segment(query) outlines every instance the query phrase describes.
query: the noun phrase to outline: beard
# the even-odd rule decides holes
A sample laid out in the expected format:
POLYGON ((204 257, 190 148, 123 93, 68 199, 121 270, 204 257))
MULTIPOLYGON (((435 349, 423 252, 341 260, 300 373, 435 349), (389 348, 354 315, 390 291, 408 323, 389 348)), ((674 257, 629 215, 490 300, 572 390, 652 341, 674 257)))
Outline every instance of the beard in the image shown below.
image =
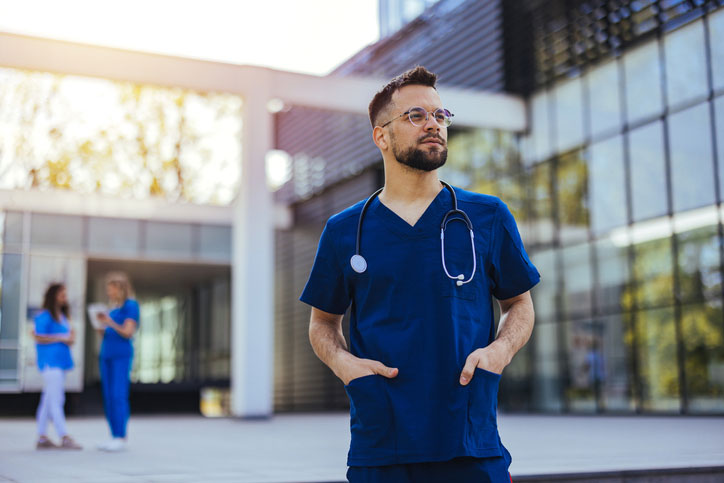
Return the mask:
POLYGON ((435 170, 441 167, 446 163, 447 155, 447 147, 443 147, 440 151, 427 152, 419 148, 412 147, 405 150, 401 150, 393 143, 393 154, 398 162, 411 168, 417 170, 428 172, 435 170))

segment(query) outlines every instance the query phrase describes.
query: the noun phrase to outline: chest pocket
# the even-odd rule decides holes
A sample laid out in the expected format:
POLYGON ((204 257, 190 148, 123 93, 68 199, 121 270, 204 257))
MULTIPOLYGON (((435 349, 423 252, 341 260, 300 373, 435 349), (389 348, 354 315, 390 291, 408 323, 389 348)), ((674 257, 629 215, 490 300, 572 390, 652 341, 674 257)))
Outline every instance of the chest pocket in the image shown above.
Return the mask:
POLYGON ((453 277, 463 275, 463 281, 469 280, 474 267, 475 273, 471 281, 458 286, 455 280, 449 278, 443 268, 440 253, 440 248, 438 248, 438 262, 441 284, 441 294, 445 297, 453 297, 468 300, 481 300, 486 286, 484 282, 485 271, 483 267, 483 258, 480 246, 476 242, 475 253, 475 263, 473 257, 473 251, 471 246, 469 233, 464 224, 458 222, 449 224, 445 234, 445 263, 448 273, 453 277))

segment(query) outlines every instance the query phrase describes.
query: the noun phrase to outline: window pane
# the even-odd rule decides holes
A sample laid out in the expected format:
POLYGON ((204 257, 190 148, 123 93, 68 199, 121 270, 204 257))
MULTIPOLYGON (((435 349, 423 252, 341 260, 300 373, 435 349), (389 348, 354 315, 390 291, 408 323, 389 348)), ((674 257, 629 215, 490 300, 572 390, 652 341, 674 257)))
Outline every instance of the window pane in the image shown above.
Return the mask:
POLYGON ((562 83, 556 89, 554 93, 554 100, 556 108, 556 126, 557 152, 561 152, 574 147, 582 143, 584 135, 583 128, 583 117, 582 86, 580 77, 562 83))
POLYGON ((533 365, 534 369, 533 384, 533 397, 535 409, 545 411, 562 411, 561 390, 562 383, 559 365, 558 324, 552 323, 536 323, 531 342, 534 348, 535 360, 533 365))
POLYGON ((658 42, 652 42, 644 46, 625 54, 624 61, 626 84, 626 101, 628 122, 633 123, 642 119, 661 114, 663 108, 662 104, 661 75, 658 42))
POLYGON ((80 251, 83 247, 83 222, 82 217, 51 214, 38 214, 34 213, 31 217, 31 229, 30 242, 32 247, 37 247, 80 251))
POLYGON ((701 300, 721 297, 721 280, 718 226, 713 225, 677 234, 678 246, 678 272, 681 299, 685 301, 701 300))
POLYGON ((638 367, 642 390, 641 399, 643 410, 652 410, 677 412, 680 408, 677 347, 673 308, 640 311, 636 315, 635 330, 638 367))
MULTIPOLYGON (((13 374, 14 371, 17 376, 18 362, 18 349, 9 349, 5 348, 0 350, 0 372, 6 375, 13 374)), ((2 377, 1 379, 13 379, 15 378, 9 377, 2 377)))
POLYGON ((722 309, 721 300, 716 300, 708 303, 684 306, 682 312, 682 331, 684 335, 686 380, 689 412, 721 412, 724 408, 724 326, 722 322, 722 309))
POLYGON ((713 79, 714 89, 724 89, 724 9, 720 9, 709 16, 709 27, 711 54, 711 59, 713 79))
POLYGON ((146 254, 150 256, 171 257, 191 258, 192 254, 192 231, 190 225, 177 223, 148 222, 146 226, 146 254))
POLYGON ((709 109, 707 102, 669 116, 669 123, 672 183, 674 211, 682 211, 715 203, 715 187, 709 109))
POLYGON ((617 61, 611 61, 590 71, 588 75, 588 97, 590 104, 591 135, 594 137, 603 133, 610 132, 620 129, 621 123, 621 111, 620 106, 618 65, 617 61))
POLYGON ((231 260, 231 228, 227 226, 222 226, 202 225, 200 228, 200 251, 199 256, 206 259, 210 259, 222 261, 227 261, 231 260))
POLYGON ((670 107, 707 95, 707 77, 705 40, 703 24, 700 20, 696 22, 666 35, 664 39, 667 87, 667 97, 670 107))
POLYGON ((720 96, 714 100, 716 135, 718 166, 720 196, 724 197, 724 96, 720 96))
POLYGON ((18 339, 21 310, 20 309, 20 301, 22 265, 22 255, 3 253, 2 272, 2 289, 0 303, 0 339, 5 341, 10 340, 17 341, 18 339))
POLYGON ((540 282, 532 292, 537 320, 551 320, 555 319, 556 313, 556 300, 558 292, 558 288, 555 255, 553 250, 535 251, 531 257, 533 264, 536 266, 540 273, 544 273, 546 277, 542 277, 540 282))
POLYGON ((560 240, 565 243, 587 240, 588 236, 589 215, 586 201, 587 179, 587 166, 580 150, 561 156, 558 165, 557 193, 558 213, 560 224, 560 240))
POLYGON ((626 301, 624 297, 629 286, 630 273, 629 272, 628 247, 615 244, 607 237, 596 242, 595 246, 597 262, 597 275, 598 279, 596 301, 600 310, 605 311, 615 310, 619 311, 621 307, 630 308, 630 301, 626 301))
POLYGON ((138 253, 140 240, 140 223, 136 220, 101 218, 90 218, 88 222, 89 237, 88 242, 88 248, 91 253, 130 255, 134 255, 138 253))
POLYGON ((7 212, 5 216, 4 237, 4 244, 7 249, 22 250, 23 226, 23 214, 18 212, 7 212))
POLYGON ((535 161, 540 161, 548 158, 551 153, 550 138, 548 104, 548 94, 544 91, 533 96, 531 102, 531 119, 532 123, 531 128, 532 135, 533 155, 535 161))
POLYGON ((667 205, 667 196, 665 158, 663 140, 663 127, 661 122, 657 121, 632 131, 630 135, 630 166, 631 174, 633 219, 636 221, 666 214, 668 210, 667 205))
POLYGON ((664 238, 635 245, 634 277, 636 281, 635 294, 638 305, 642 307, 649 306, 654 306, 673 303, 673 268, 670 238, 664 238))
POLYGON ((573 412, 596 412, 596 387, 602 380, 604 367, 600 349, 600 341, 597 340, 594 323, 589 320, 584 321, 568 322, 563 324, 566 331, 568 374, 568 386, 566 390, 566 398, 568 405, 573 412))
POLYGON ((593 279, 591 267, 590 246, 587 242, 583 244, 564 248, 561 252, 563 263, 563 271, 562 278, 564 282, 564 292, 563 303, 564 313, 570 316, 586 316, 590 315, 592 300, 592 285, 593 279))
POLYGON ((630 320, 628 315, 622 314, 617 314, 601 319, 598 329, 598 345, 602 360, 602 368, 598 368, 601 385, 602 405, 606 411, 633 411, 635 407, 631 382, 633 378, 631 359, 631 344, 626 332, 630 330, 630 320))
POLYGON ((533 168, 531 179, 531 188, 532 198, 531 208, 532 212, 531 231, 530 233, 531 239, 534 243, 548 243, 552 242, 554 233, 554 227, 551 185, 551 161, 546 161, 533 168))
POLYGON ((590 161, 589 165, 590 175, 588 179, 590 195, 591 223, 594 234, 598 235, 618 226, 627 224, 626 189, 623 153, 623 136, 617 136, 608 140, 590 145, 590 161))

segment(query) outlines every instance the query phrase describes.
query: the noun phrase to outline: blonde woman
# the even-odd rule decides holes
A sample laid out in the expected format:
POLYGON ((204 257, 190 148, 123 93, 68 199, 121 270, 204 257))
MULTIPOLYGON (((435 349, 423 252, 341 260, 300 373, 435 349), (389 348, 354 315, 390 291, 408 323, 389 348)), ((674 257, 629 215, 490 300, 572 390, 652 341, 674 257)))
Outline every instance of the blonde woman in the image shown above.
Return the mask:
POLYGON ((107 327, 97 330, 103 337, 99 361, 105 414, 110 427, 112 439, 106 443, 99 445, 99 449, 106 451, 123 451, 127 445, 127 424, 130 413, 129 400, 130 373, 133 354, 132 338, 139 325, 139 305, 133 298, 134 294, 131 284, 126 274, 121 272, 111 272, 106 277, 106 292, 109 299, 110 310, 108 314, 99 314, 98 320, 107 327))

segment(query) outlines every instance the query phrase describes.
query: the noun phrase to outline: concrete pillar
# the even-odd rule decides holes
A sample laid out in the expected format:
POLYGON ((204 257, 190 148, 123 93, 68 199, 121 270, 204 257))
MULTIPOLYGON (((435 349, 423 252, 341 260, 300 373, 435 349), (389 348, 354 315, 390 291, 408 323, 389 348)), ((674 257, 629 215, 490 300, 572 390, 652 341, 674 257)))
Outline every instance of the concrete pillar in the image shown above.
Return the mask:
POLYGON ((266 183, 265 156, 273 145, 273 118, 266 108, 269 82, 265 79, 261 79, 256 89, 244 99, 244 108, 242 146, 242 169, 239 193, 233 207, 232 253, 231 382, 231 409, 234 416, 247 418, 270 417, 273 410, 273 289, 274 242, 273 233, 273 200, 266 183))

